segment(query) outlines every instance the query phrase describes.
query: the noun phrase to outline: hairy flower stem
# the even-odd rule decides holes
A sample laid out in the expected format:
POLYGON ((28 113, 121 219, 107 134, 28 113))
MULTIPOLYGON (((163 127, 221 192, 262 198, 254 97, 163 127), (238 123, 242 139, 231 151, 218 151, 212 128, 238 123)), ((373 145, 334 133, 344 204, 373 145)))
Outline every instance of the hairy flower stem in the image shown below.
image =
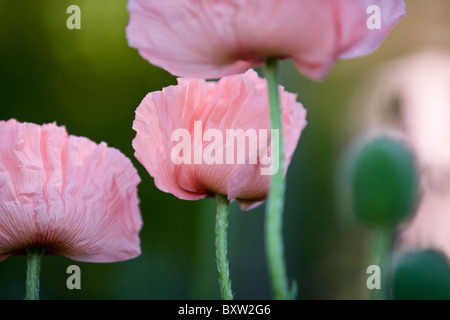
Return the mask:
POLYGON ((215 230, 216 236, 215 244, 216 246, 216 260, 219 276, 219 282, 221 294, 223 300, 233 300, 233 294, 231 288, 231 283, 229 273, 229 265, 227 257, 227 224, 228 226, 227 218, 229 210, 229 201, 226 195, 218 194, 216 196, 217 203, 216 226, 215 230))
MULTIPOLYGON (((273 144, 278 143, 279 149, 278 160, 279 168, 277 172, 271 176, 271 185, 266 206, 265 237, 266 243, 266 254, 271 282, 272 289, 272 293, 275 299, 291 299, 295 298, 295 288, 292 290, 289 289, 284 258, 284 252, 282 234, 282 227, 285 189, 284 172, 284 153, 281 114, 278 79, 278 58, 266 58, 265 65, 265 74, 267 81, 270 109, 271 129, 278 130, 279 136, 279 141, 271 141, 272 145, 272 150, 274 150, 273 144)), ((272 154, 272 161, 277 156, 276 154, 272 154)))
POLYGON ((41 248, 27 248, 27 265, 26 288, 26 300, 39 300, 39 281, 41 265, 42 258, 45 250, 41 248))

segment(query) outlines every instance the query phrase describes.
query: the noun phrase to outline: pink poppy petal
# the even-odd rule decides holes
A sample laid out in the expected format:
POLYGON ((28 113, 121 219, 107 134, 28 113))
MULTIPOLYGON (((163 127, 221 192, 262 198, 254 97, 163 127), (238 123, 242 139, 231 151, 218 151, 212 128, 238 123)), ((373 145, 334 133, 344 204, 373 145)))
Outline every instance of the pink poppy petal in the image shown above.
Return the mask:
POLYGON ((126 31, 129 45, 137 49, 145 59, 175 75, 196 78, 217 78, 243 72, 249 68, 262 64, 267 57, 292 58, 300 70, 308 76, 320 80, 326 75, 338 58, 348 58, 368 54, 377 48, 397 21, 404 15, 405 7, 404 0, 351 1, 345 0, 268 0, 263 3, 258 0, 200 1, 196 0, 129 0, 128 5, 130 19, 126 31), (367 8, 374 4, 379 6, 382 11, 381 30, 368 30, 366 21, 369 17, 367 8))
MULTIPOLYGON (((355 29, 349 30, 349 26, 342 22, 343 33, 348 34, 356 34, 355 38, 357 41, 347 49, 340 53, 339 57, 348 59, 369 54, 377 49, 381 44, 400 19, 406 16, 406 5, 404 1, 380 0, 361 0, 363 10, 365 10, 364 20, 355 31, 355 29), (380 16, 380 29, 374 28, 369 30, 368 23, 370 26, 370 17, 376 13, 379 8, 380 16), (375 7, 371 9, 370 7, 375 7)), ((340 21, 344 21, 347 16, 345 12, 341 12, 340 21)), ((358 13, 363 15, 363 12, 358 13)))

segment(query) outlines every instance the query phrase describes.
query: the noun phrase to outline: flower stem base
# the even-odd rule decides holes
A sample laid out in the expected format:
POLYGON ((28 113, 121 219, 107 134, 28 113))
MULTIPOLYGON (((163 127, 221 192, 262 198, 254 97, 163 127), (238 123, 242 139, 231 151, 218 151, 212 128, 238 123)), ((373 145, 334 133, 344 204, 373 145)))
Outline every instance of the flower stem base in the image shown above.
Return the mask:
POLYGON ((42 258, 45 250, 41 248, 28 248, 27 251, 27 265, 26 288, 26 300, 39 300, 39 283, 41 264, 42 258))

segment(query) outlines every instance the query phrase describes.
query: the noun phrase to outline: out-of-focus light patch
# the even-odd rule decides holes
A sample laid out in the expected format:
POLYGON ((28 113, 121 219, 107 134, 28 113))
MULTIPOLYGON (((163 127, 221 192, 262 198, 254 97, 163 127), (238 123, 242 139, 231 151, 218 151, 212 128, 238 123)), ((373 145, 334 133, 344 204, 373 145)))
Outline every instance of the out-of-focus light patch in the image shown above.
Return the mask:
POLYGON ((133 70, 133 51, 128 47, 125 32, 125 28, 128 22, 128 13, 126 9, 126 1, 110 1, 106 0, 90 1, 83 0, 72 3, 62 1, 56 3, 52 2, 46 5, 45 14, 45 23, 54 55, 62 67, 72 74, 79 73, 80 64, 100 74, 125 74, 133 70), (80 9, 81 15, 81 29, 67 29, 66 22, 71 15, 65 11, 70 4, 76 4, 80 9))
POLYGON ((407 137, 407 139, 415 150, 418 157, 423 166, 443 165, 450 166, 450 148, 446 147, 450 138, 450 52, 434 50, 425 51, 416 55, 399 60, 387 67, 380 79, 381 88, 377 90, 379 94, 389 101, 397 101, 396 110, 392 110, 393 105, 380 103, 371 103, 369 98, 369 117, 372 126, 385 125, 378 115, 394 112, 397 116, 397 120, 390 123, 391 128, 398 130, 407 137))

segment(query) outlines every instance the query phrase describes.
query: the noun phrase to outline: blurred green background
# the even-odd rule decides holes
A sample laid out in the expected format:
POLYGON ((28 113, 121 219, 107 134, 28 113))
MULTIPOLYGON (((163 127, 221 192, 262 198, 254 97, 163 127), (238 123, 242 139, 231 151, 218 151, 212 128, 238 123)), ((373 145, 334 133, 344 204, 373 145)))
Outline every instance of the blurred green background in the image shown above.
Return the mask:
MULTIPOLYGON (((214 253, 215 204, 213 199, 192 202, 180 200, 156 189, 152 179, 133 155, 131 143, 135 133, 132 129, 135 109, 147 93, 176 83, 176 78, 142 59, 136 50, 129 47, 125 35, 128 16, 125 0, 56 1, 52 0, 28 1, 0 0, 0 120, 15 119, 39 124, 56 121, 58 125, 64 125, 70 134, 87 137, 96 142, 104 141, 119 149, 133 161, 142 180, 138 188, 144 225, 141 233, 142 255, 130 261, 108 264, 80 263, 58 256, 44 256, 41 278, 41 299, 220 299, 214 253), (81 30, 70 30, 66 28, 67 8, 71 3, 81 7, 81 30), (66 268, 73 263, 81 267, 81 290, 68 290, 66 268)), ((350 105, 359 85, 381 63, 429 44, 437 44, 449 47, 449 1, 435 0, 429 3, 422 1, 407 1, 408 17, 402 20, 378 50, 370 56, 339 62, 324 82, 317 83, 302 76, 290 61, 283 61, 281 71, 281 81, 288 91, 295 92, 308 111, 308 126, 304 131, 288 172, 284 231, 285 249, 289 278, 297 280, 299 299, 360 299, 366 297, 365 280, 365 243, 369 235, 368 230, 349 220, 343 219, 336 206, 334 187, 337 164, 345 147, 358 126, 359 120, 352 112, 350 105)), ((232 284, 236 299, 271 299, 264 254, 264 206, 244 213, 233 202, 229 218, 229 255, 232 284)), ((24 299, 26 258, 15 256, 0 262, 0 299, 24 299)))

